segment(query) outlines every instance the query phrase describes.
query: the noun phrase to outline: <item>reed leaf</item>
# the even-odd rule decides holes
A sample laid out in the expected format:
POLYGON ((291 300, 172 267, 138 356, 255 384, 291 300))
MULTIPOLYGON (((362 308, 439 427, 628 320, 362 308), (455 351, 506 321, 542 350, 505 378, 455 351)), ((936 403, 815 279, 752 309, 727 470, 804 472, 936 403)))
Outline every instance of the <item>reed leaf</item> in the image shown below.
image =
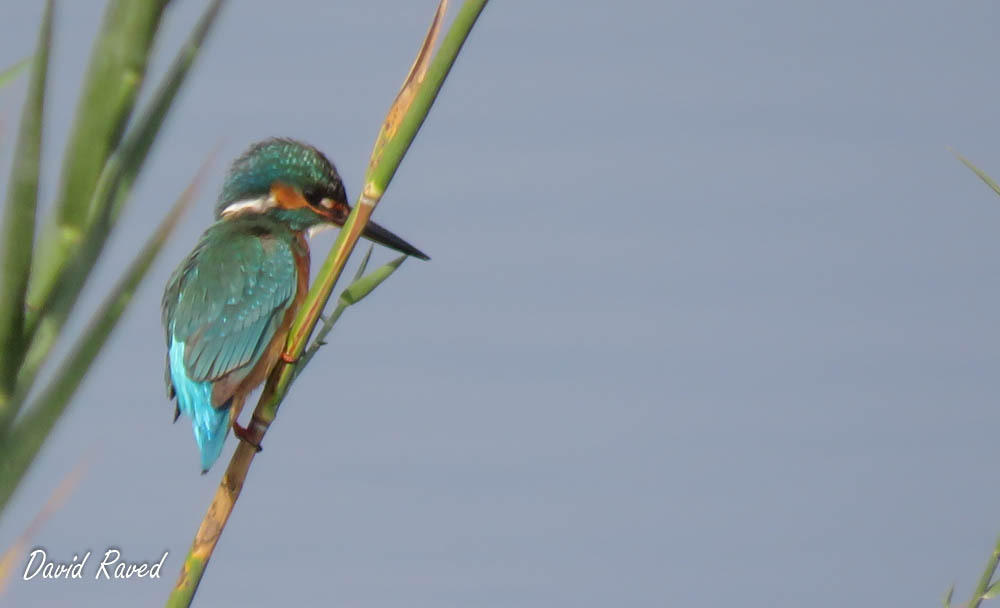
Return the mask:
POLYGON ((1000 537, 997 542, 988 560, 985 568, 969 601, 966 605, 966 608, 978 608, 984 599, 989 599, 990 595, 987 594, 997 585, 991 585, 991 582, 1000 562, 1000 537))
POLYGON ((345 289, 341 293, 334 311, 324 321, 310 346, 303 354, 295 369, 295 378, 301 372, 320 348, 325 342, 327 336, 347 308, 357 303, 366 297, 394 273, 408 256, 400 256, 367 275, 361 276, 365 269, 372 250, 370 247, 352 283, 345 289))
MULTIPOLYGON (((32 65, 32 74, 20 124, 3 218, 3 238, 0 247, 0 280, 2 284, 0 291, 0 432, 9 423, 13 413, 11 398, 15 388, 16 375, 26 349, 24 335, 24 316, 25 298, 31 266, 40 170, 45 91, 47 78, 54 8, 53 1, 49 0, 46 4, 32 65)), ((13 66, 4 73, 7 80, 15 73, 24 67, 13 66)))
POLYGON ((983 595, 981 599, 993 599, 999 595, 1000 595, 1000 581, 996 581, 991 585, 983 595))
POLYGON ((486 4, 486 0, 465 1, 460 9, 421 81, 419 90, 415 93, 404 117, 399 123, 394 136, 384 144, 375 163, 370 164, 365 178, 366 188, 370 188, 369 193, 381 195, 389 185, 404 156, 427 116, 468 35, 486 4))
POLYGON ((369 295, 376 288, 397 270, 400 265, 405 261, 408 256, 403 255, 382 266, 371 273, 356 280, 341 293, 338 303, 338 307, 341 306, 347 307, 355 304, 369 295))
POLYGON ((63 266, 73 258, 83 239, 88 220, 92 215, 92 194, 107 160, 117 147, 130 117, 145 74, 157 29, 168 0, 111 0, 106 10, 102 26, 93 48, 70 139, 66 148, 54 214, 43 231, 30 282, 28 301, 33 309, 40 308, 58 283, 63 266))
POLYGON ((88 225, 75 257, 58 272, 59 280, 31 324, 30 318, 27 331, 32 344, 18 378, 19 388, 28 389, 33 382, 38 370, 49 354, 101 252, 164 121, 202 48, 216 20, 225 0, 213 0, 204 13, 175 58, 170 68, 138 120, 127 131, 120 146, 108 160, 100 177, 90 206, 97 211, 97 217, 88 225))
POLYGON ((6 590, 8 581, 16 563, 21 563, 31 540, 54 513, 61 508, 69 497, 92 462, 93 457, 84 457, 78 461, 72 470, 62 479, 43 506, 21 534, 0 558, 0 598, 6 590))
POLYGON ((448 0, 441 0, 426 34, 422 45, 396 97, 389 110, 378 135, 370 157, 369 165, 378 164, 381 157, 381 152, 386 142, 394 136, 402 119, 406 114, 416 93, 424 79, 430 62, 433 57, 434 48, 448 5, 448 0))
POLYGON ((208 167, 207 160, 172 208, 104 301, 53 378, 24 413, 17 419, 7 435, 0 439, 0 453, 4 454, 4 461, 0 469, 0 513, 4 509, 48 435, 63 412, 113 330, 152 263, 184 212, 190 205, 208 167))
POLYGON ((997 194, 1000 195, 1000 185, 983 171, 966 158, 954 150, 952 150, 953 154, 968 168, 972 171, 997 194))
POLYGON ((33 64, 33 57, 30 56, 19 61, 11 66, 0 71, 0 89, 11 82, 25 70, 33 64))

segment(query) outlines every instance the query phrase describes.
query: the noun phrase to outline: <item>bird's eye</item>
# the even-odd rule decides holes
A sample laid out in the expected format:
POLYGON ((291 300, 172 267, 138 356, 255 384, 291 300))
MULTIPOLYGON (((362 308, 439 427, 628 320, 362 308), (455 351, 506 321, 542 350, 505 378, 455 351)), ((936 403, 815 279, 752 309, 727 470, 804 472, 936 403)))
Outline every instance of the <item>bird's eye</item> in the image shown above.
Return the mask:
POLYGON ((304 191, 303 192, 303 196, 309 205, 315 207, 321 207, 321 202, 324 198, 323 193, 319 190, 309 189, 304 191))

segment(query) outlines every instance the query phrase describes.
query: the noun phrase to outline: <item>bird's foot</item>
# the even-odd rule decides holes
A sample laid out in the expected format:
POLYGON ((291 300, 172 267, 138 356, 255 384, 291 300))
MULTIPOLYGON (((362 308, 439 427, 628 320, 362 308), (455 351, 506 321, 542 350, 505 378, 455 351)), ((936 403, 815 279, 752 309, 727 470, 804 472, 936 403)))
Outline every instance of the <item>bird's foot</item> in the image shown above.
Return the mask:
POLYGON ((284 351, 282 351, 281 356, 281 360, 288 364, 294 364, 298 363, 299 359, 298 357, 295 357, 284 351))
POLYGON ((262 449, 261 445, 253 438, 247 428, 240 425, 234 421, 232 425, 234 435, 241 441, 246 443, 255 449, 256 453, 260 453, 262 449))

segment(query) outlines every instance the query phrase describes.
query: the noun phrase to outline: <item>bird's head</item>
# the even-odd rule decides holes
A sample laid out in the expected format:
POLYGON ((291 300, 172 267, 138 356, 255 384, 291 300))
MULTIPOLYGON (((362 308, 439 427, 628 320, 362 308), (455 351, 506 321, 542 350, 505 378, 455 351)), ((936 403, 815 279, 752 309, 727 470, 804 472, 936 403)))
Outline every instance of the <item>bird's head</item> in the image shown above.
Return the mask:
MULTIPOLYGON (((273 138, 254 144, 234 162, 227 175, 216 208, 217 217, 224 219, 251 214, 265 215, 284 223, 297 232, 328 225, 342 226, 351 210, 342 181, 333 164, 316 148, 294 140, 273 138)), ((363 234, 366 238, 412 256, 428 260, 426 255, 396 235, 369 220, 363 234)))

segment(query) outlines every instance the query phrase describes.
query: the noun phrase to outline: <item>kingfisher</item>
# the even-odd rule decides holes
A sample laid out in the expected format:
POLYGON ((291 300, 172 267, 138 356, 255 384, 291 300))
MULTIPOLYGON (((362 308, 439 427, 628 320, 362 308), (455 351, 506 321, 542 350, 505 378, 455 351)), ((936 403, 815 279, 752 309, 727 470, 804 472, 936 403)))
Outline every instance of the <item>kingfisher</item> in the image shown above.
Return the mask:
MULTIPOLYGON (((167 343, 166 383, 169 398, 176 399, 174 422, 182 413, 190 417, 201 458, 202 472, 206 473, 219 456, 230 428, 238 438, 249 441, 246 429, 236 422, 247 395, 262 382, 281 358, 289 328, 309 288, 310 254, 306 234, 331 225, 342 226, 351 210, 341 178, 333 164, 315 147, 292 139, 274 138, 254 144, 233 163, 226 177, 215 210, 215 222, 201 235, 198 244, 169 278, 162 301, 162 317, 167 343)), ((380 225, 369 222, 361 235, 375 242, 420 259, 429 259, 425 254, 380 225)))

